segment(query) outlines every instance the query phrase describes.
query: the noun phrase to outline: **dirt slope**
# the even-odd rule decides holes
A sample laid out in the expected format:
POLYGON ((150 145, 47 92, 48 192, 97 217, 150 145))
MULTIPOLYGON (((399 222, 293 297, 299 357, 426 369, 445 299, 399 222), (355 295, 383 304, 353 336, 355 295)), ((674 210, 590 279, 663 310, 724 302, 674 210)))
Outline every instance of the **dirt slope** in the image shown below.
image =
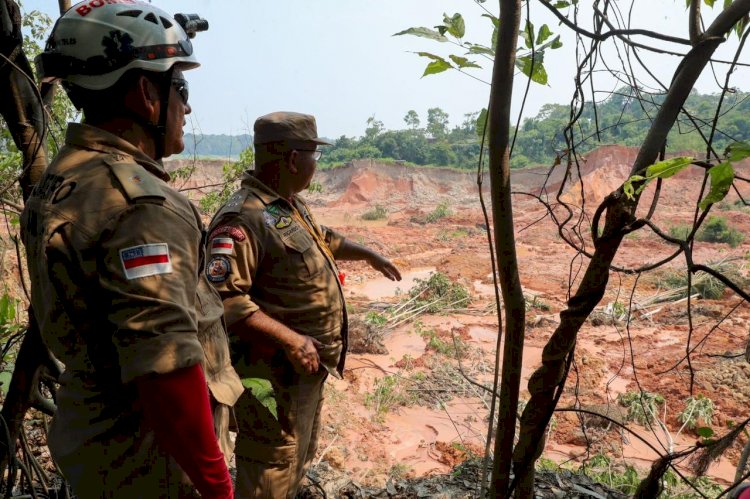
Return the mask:
MULTIPOLYGON (((323 461, 360 483, 381 487, 390 478, 448 472, 455 463, 483 452, 488 413, 484 394, 465 386, 462 375, 451 377, 444 371, 456 361, 435 349, 457 337, 469 348, 462 365, 476 381, 487 384, 495 350, 497 331, 486 224, 480 209, 475 173, 416 167, 362 160, 341 168, 318 171, 314 180, 321 184, 321 192, 303 194, 314 206, 316 219, 385 254, 403 270, 405 280, 395 285, 384 279, 362 262, 341 262, 346 277, 345 293, 354 314, 380 310, 400 300, 412 285, 438 270, 468 288, 472 303, 458 314, 428 314, 387 332, 383 342, 388 353, 351 354, 345 379, 329 383, 318 461, 323 461), (403 382, 408 392, 415 377, 434 378, 440 374, 443 385, 432 385, 419 404, 396 404, 384 413, 376 411, 372 397, 384 395, 377 389, 387 376, 403 382), (385 208, 385 218, 368 222, 360 216, 378 206, 385 208), (450 213, 429 224, 425 219, 442 202, 450 213), (446 382, 454 393, 450 398, 443 397, 446 382)), ((720 299, 693 299, 693 314, 688 318, 684 302, 664 304, 637 312, 628 324, 616 314, 631 302, 644 303, 666 288, 664 272, 635 277, 625 274, 614 274, 594 319, 587 322, 580 334, 575 367, 559 406, 617 407, 617 395, 641 389, 661 395, 665 401, 663 418, 676 450, 693 444, 699 437, 677 419, 690 395, 702 394, 712 399, 716 409, 709 425, 719 434, 748 415, 750 368, 743 357, 750 327, 750 308, 727 290, 720 299), (687 342, 691 345, 691 363, 684 362, 687 342), (736 306, 730 318, 721 320, 736 306)), ((540 365, 542 349, 557 325, 558 315, 587 262, 562 240, 543 206, 529 196, 515 195, 514 204, 517 249, 524 292, 529 298, 523 380, 540 365)), ((572 413, 558 413, 544 455, 557 462, 578 461, 600 452, 645 470, 657 455, 645 444, 618 431, 585 425, 572 413)), ((595 205, 626 179, 637 152, 633 147, 605 146, 587 155, 573 172, 559 198, 570 206, 590 249, 589 223, 595 205)), ((663 229, 692 220, 702 185, 703 171, 695 166, 664 182, 654 221, 663 229)), ((675 250, 644 229, 626 238, 615 264, 633 267, 654 262, 675 250)), ((553 202, 565 171, 559 165, 548 178, 546 168, 512 171, 513 190, 540 194, 543 185, 553 202)), ((702 263, 736 257, 741 275, 747 278, 748 239, 734 249, 725 244, 696 243, 693 256, 702 263)), ((708 473, 725 484, 734 474, 733 466, 746 439, 744 435, 708 473)), ((744 234, 750 234, 750 211, 724 204, 725 211, 713 210, 744 234)), ((629 422, 629 426, 655 448, 669 447, 666 435, 629 422)), ((221 165, 210 165, 188 184, 193 187, 220 179, 221 165)), ((651 186, 644 195, 640 211, 647 211, 655 189, 651 186)), ((737 167, 740 174, 750 178, 750 164, 737 167)), ((668 267, 678 269, 685 263, 677 258, 668 267)), ((743 187, 743 196, 750 200, 750 189, 743 187)), ((737 193, 730 193, 728 203, 737 199, 737 193)))

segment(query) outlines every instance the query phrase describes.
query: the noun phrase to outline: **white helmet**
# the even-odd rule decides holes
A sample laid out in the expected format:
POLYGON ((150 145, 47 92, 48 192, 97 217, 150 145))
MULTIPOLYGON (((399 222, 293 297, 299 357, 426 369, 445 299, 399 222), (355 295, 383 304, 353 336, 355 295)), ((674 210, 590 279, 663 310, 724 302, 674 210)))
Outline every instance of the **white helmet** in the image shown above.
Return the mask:
POLYGON ((73 6, 56 23, 48 40, 44 51, 36 60, 41 79, 60 79, 80 87, 91 90, 102 90, 113 86, 127 70, 138 68, 149 71, 163 73, 179 63, 182 70, 199 67, 189 36, 175 18, 150 4, 135 0, 86 0, 73 6))

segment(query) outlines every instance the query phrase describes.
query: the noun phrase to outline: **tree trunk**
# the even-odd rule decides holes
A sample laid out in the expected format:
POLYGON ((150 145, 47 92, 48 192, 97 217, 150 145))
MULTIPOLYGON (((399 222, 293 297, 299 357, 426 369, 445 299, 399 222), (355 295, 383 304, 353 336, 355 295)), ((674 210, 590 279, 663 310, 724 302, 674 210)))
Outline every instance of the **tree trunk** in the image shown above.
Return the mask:
MULTIPOLYGON (((34 186, 41 178, 47 165, 45 146, 46 122, 41 96, 36 88, 29 62, 22 48, 21 16, 18 6, 13 0, 0 0, 0 51, 9 61, 3 59, 0 64, 0 112, 7 124, 14 142, 23 156, 23 165, 19 183, 24 202, 28 198, 34 186)), ((20 348, 6 398, 0 413, 7 426, 7 447, 0 447, 0 469, 4 469, 14 454, 15 445, 23 428, 24 416, 30 407, 35 406, 48 413, 54 412, 54 406, 42 397, 39 390, 39 383, 43 376, 49 375, 56 379, 60 372, 59 365, 44 345, 36 322, 30 308, 29 313, 29 326, 20 348)))
POLYGON ((45 117, 29 62, 22 48, 21 18, 18 6, 13 0, 0 0, 0 52, 12 62, 3 59, 4 64, 0 63, 0 97, 0 113, 6 121, 16 146, 23 155, 23 169, 19 180, 24 200, 29 196, 32 187, 41 177, 47 165, 47 160, 44 147, 45 133, 45 117))
POLYGON ((521 8, 521 0, 500 0, 500 25, 497 42, 488 116, 489 142, 489 166, 492 204, 493 231, 495 235, 495 251, 505 313, 502 373, 490 493, 491 498, 506 494, 510 483, 510 468, 515 434, 522 365, 525 323, 525 303, 519 277, 515 245, 510 176, 510 116, 515 67, 515 52, 519 31, 521 8))
MULTIPOLYGON (((623 228, 633 221, 639 198, 629 200, 624 195, 620 188, 605 199, 606 215, 603 236, 596 242, 594 253, 580 285, 574 296, 568 301, 567 309, 560 313, 560 323, 543 350, 542 365, 532 376, 528 385, 532 397, 522 414, 520 437, 513 456, 514 472, 522 484, 527 482, 529 476, 533 476, 533 467, 544 447, 545 429, 552 416, 557 398, 564 386, 568 362, 575 346, 578 331, 603 296, 607 285, 610 267, 624 236, 623 228)), ((640 172, 655 162, 660 151, 665 145, 667 135, 672 128, 681 109, 696 81, 716 49, 737 22, 750 12, 750 0, 736 0, 723 11, 706 31, 700 42, 686 55, 676 71, 666 98, 642 146, 631 170, 631 175, 640 172)))

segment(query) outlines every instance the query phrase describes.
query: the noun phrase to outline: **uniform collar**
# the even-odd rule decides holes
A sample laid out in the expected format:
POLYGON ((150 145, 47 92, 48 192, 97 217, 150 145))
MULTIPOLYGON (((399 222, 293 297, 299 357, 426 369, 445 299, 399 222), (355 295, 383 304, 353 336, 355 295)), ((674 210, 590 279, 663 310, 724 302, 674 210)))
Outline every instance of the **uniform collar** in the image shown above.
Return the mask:
POLYGON ((144 167, 149 172, 166 181, 170 178, 161 161, 154 160, 131 143, 109 132, 94 126, 78 123, 69 123, 66 135, 66 145, 102 152, 118 156, 129 156, 137 163, 144 167))
MULTIPOLYGON (((266 206, 280 201, 289 206, 290 201, 282 197, 276 192, 254 176, 252 172, 245 172, 240 185, 244 188, 250 188, 254 190, 256 195, 266 206)), ((300 201, 300 199, 297 195, 293 195, 293 200, 300 201)))

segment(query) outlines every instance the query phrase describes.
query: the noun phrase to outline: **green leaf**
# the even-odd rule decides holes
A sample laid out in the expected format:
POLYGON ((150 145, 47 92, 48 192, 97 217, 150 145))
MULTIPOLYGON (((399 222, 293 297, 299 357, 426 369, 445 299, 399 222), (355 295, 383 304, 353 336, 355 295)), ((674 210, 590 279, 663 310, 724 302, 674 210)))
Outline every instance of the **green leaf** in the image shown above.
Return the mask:
POLYGON ((691 164, 695 160, 691 157, 677 157, 655 163, 646 169, 646 176, 648 180, 652 180, 655 178, 665 179, 670 177, 682 170, 691 164))
POLYGON ((243 386, 250 391, 255 398, 269 411, 274 418, 278 421, 277 404, 275 397, 273 386, 269 380, 261 378, 244 378, 242 380, 243 386))
POLYGON ((12 376, 12 373, 7 371, 2 371, 0 374, 0 390, 2 393, 4 399, 7 395, 12 376))
POLYGON ((463 18, 460 13, 455 13, 452 17, 448 17, 447 14, 444 14, 444 23, 447 28, 449 33, 453 36, 457 38, 463 38, 465 31, 465 23, 463 18))
POLYGON ((710 7, 713 7, 715 2, 715 0, 704 0, 704 3, 710 7))
POLYGON ((522 32, 521 31, 521 35, 524 40, 525 46, 530 49, 534 46, 534 25, 527 19, 526 25, 522 32))
POLYGON ((540 46, 537 46, 535 50, 538 53, 544 52, 548 48, 556 49, 562 47, 562 42, 560 42, 560 36, 558 35, 553 39, 540 46))
MULTIPOLYGON (((641 182, 647 180, 646 177, 639 175, 634 175, 624 182, 623 187, 623 191, 628 199, 633 199, 635 194, 635 189, 633 183, 636 182, 641 182)), ((638 193, 643 189, 639 189, 638 193)))
POLYGON ((9 313, 10 303, 10 299, 8 295, 4 294, 0 300, 0 325, 4 326, 5 325, 12 320, 9 313))
POLYGON ((500 22, 499 18, 495 16, 488 14, 482 14, 481 17, 489 18, 495 28, 499 28, 500 22))
POLYGON ((701 210, 705 210, 712 204, 720 201, 724 199, 729 191, 734 180, 734 168, 730 162, 725 162, 713 167, 708 171, 711 181, 711 187, 709 192, 704 199, 700 202, 699 206, 701 210))
POLYGON ((560 9, 568 7, 571 5, 569 2, 562 0, 557 2, 553 5, 555 9, 560 9))
POLYGON ((750 16, 746 15, 738 21, 735 26, 735 31, 738 37, 740 37, 743 35, 745 28, 750 21, 750 16))
POLYGON ((426 57, 437 61, 443 61, 445 60, 441 57, 431 53, 425 52, 414 52, 418 55, 422 57, 426 57))
POLYGON ((468 49, 470 54, 481 54, 490 56, 494 57, 495 53, 493 49, 482 45, 476 44, 467 44, 468 49))
POLYGON ((727 160, 731 162, 735 162, 740 161, 746 158, 750 157, 750 143, 746 142, 735 142, 727 146, 725 153, 727 160))
POLYGON ((393 36, 407 35, 411 35, 430 39, 435 40, 441 42, 445 42, 449 41, 447 37, 443 36, 442 34, 437 31, 424 27, 413 27, 408 29, 394 34, 393 36))
POLYGON ((453 67, 451 64, 444 60, 436 60, 428 64, 422 76, 423 77, 431 74, 435 74, 443 72, 453 67))
POLYGON ((537 53, 532 66, 532 58, 530 55, 516 59, 516 65, 521 71, 524 74, 535 82, 544 85, 546 85, 548 81, 548 76, 543 64, 543 58, 541 53, 537 53))
POLYGON ((703 438, 711 438, 714 434, 714 432, 711 428, 707 427, 700 427, 695 430, 697 435, 703 438))
POLYGON ((449 58, 460 68, 482 68, 474 62, 469 60, 466 58, 454 55, 449 55, 449 58))
POLYGON ((537 40, 536 41, 537 45, 541 45, 542 44, 553 34, 549 28, 546 24, 543 24, 540 29, 537 36, 537 40))
POLYGON ((657 178, 665 179, 670 177, 687 167, 693 162, 693 157, 676 157, 664 161, 658 162, 648 167, 644 176, 636 175, 631 176, 623 185, 623 192, 629 199, 633 199, 634 195, 639 194, 644 191, 651 181, 657 178), (633 183, 639 182, 638 188, 634 189, 633 183))
POLYGON ((500 22, 499 18, 489 14, 482 14, 482 17, 488 18, 493 24, 493 32, 491 37, 490 46, 494 50, 497 45, 497 41, 498 37, 500 22))
POLYGON ((476 123, 476 129, 477 135, 481 138, 483 137, 486 125, 488 127, 488 112, 486 108, 483 108, 480 112, 477 118, 476 123))

